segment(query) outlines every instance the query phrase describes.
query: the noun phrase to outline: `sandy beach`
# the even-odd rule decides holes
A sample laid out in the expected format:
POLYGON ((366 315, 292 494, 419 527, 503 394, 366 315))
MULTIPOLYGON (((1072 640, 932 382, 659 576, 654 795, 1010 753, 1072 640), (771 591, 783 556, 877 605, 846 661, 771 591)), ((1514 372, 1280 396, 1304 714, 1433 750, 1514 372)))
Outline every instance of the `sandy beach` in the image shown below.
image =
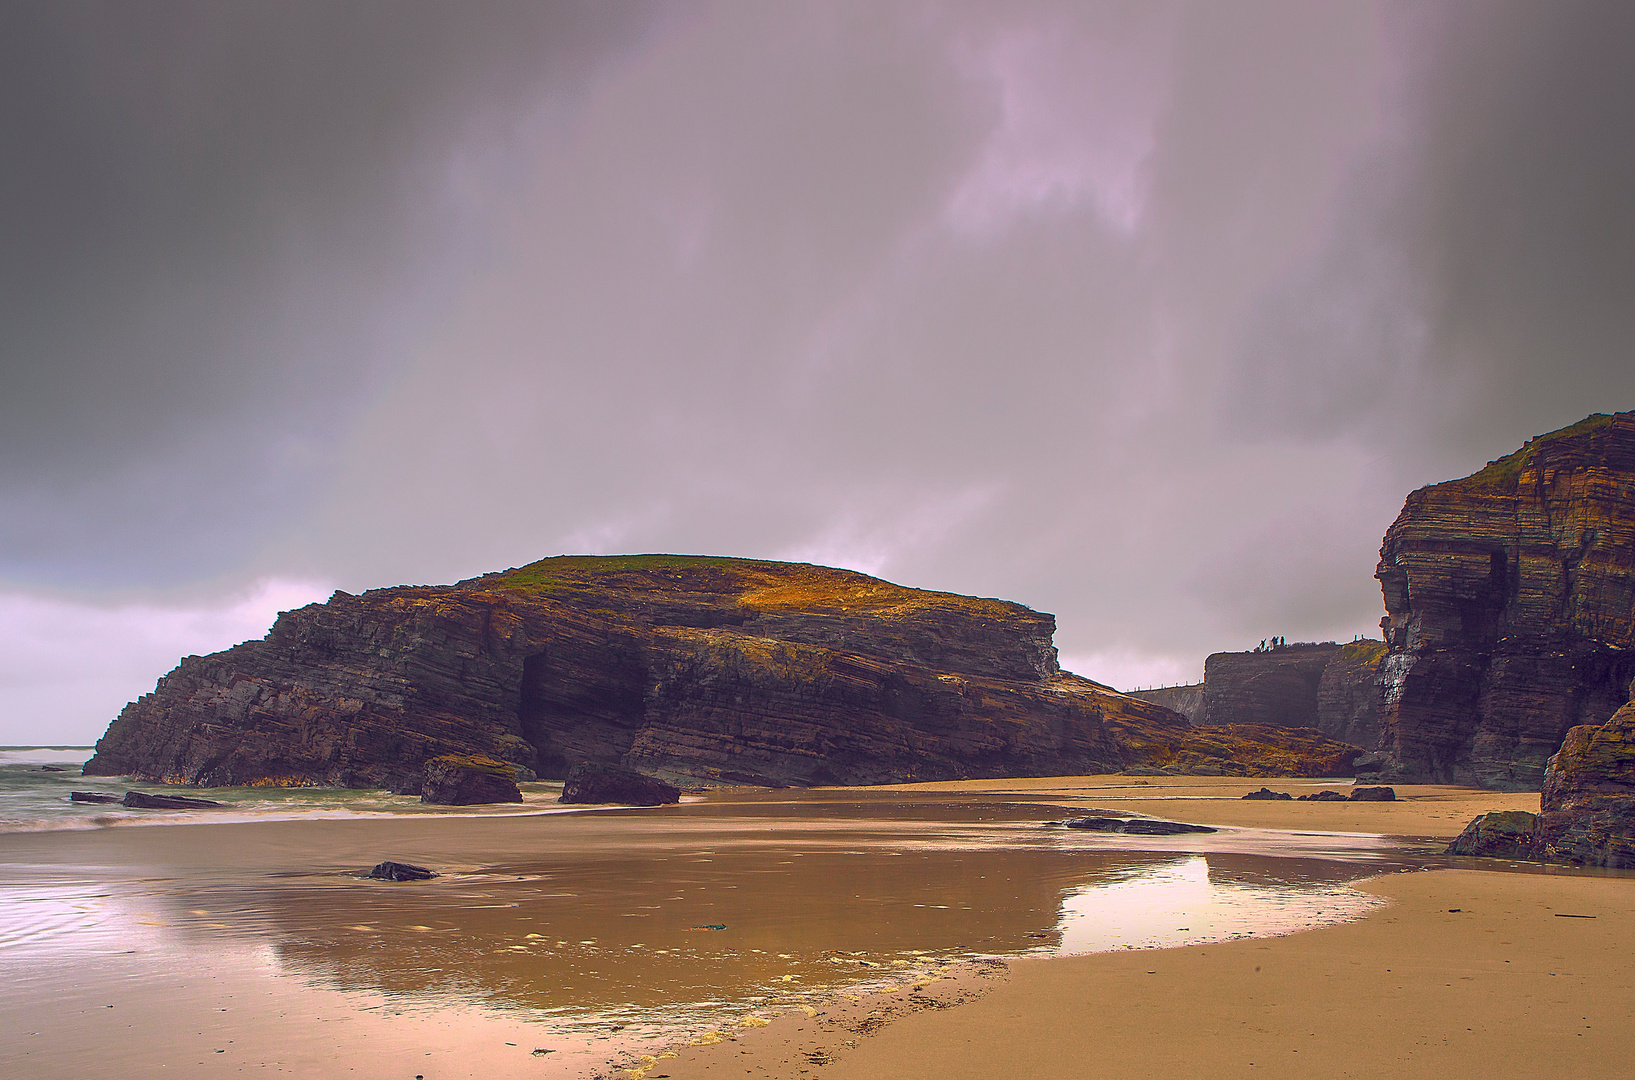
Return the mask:
POLYGON ((1535 1077, 1541 1075, 1621 1076, 1635 1052, 1635 970, 1630 965, 1635 909, 1635 881, 1592 876, 1447 870, 1375 878, 1365 888, 1392 901, 1391 907, 1355 923, 1285 937, 1197 947, 1009 963, 1007 971, 943 990, 933 984, 899 1004, 875 1002, 876 1027, 867 1006, 830 1017, 797 1017, 739 1037, 736 1053, 692 1051, 651 1074, 676 1078, 821 1075, 829 1080, 869 1080, 910 1076, 977 1078, 1008 1076, 1118 1077, 1535 1077))
POLYGON ((1635 878, 1443 859, 1434 853, 1477 812, 1536 808, 1537 796, 1429 786, 1399 788, 1399 802, 1243 802, 1241 795, 1263 784, 1300 795, 1346 782, 1086 777, 800 792, 726 791, 681 808, 522 817, 448 816, 133 826, 0 836, 8 909, 3 1063, 15 1076, 71 1077, 114 1066, 126 1077, 327 1074, 367 1077, 573 1077, 1145 1075, 1454 1075, 1474 1061, 1486 1075, 1529 1075, 1547 1066, 1596 1070, 1630 1052, 1635 993, 1627 963, 1635 878), (1184 837, 1109 836, 1043 826, 1046 821, 1097 808, 1221 826, 1222 832, 1184 837), (359 868, 388 855, 438 866, 445 878, 406 887, 359 880, 359 868), (1366 897, 1340 884, 1363 877, 1366 897))

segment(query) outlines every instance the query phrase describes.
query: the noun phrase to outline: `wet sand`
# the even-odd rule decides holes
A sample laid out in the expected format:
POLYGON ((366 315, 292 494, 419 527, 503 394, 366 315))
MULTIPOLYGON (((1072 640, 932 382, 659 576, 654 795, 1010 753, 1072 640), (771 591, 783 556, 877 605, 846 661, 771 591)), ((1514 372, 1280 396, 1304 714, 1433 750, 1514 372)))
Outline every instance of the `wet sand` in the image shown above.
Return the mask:
POLYGON ((821 1076, 826 1080, 1027 1077, 1433 1077, 1625 1076, 1635 1055, 1635 880, 1441 869, 1374 880, 1366 888, 1393 901, 1392 907, 1357 922, 1287 937, 1176 949, 1012 962, 1003 974, 944 989, 934 984, 897 1002, 857 1003, 849 1013, 794 1018, 739 1038, 731 1053, 689 1051, 649 1077, 821 1076))
MULTIPOLYGON (((952 1080, 1018 1076, 1113 1077, 1510 1077, 1623 1075, 1635 1050, 1635 875, 1532 867, 1487 860, 1449 860, 1456 867, 1374 877, 1360 886, 1391 904, 1355 922, 1287 936, 1159 950, 1011 961, 1002 967, 854 1002, 810 1018, 800 1014, 737 1037, 730 1051, 690 1050, 644 1075, 680 1079, 769 1076, 861 1080, 922 1076, 952 1080)), ((1189 779, 1152 792, 1120 793, 1112 805, 1213 823, 1450 839, 1473 814, 1489 809, 1537 809, 1537 796, 1400 786, 1405 801, 1378 804, 1188 801, 1235 790, 1217 780, 1189 779)), ((1111 803, 1108 778, 1019 783, 1031 791, 1082 792, 1111 803)))
MULTIPOLYGON (((725 792, 692 807, 523 818, 448 817, 179 825, 0 836, 0 887, 9 913, 0 931, 1 1007, 14 1036, 0 1043, 0 1066, 13 1075, 211 1076, 244 1073, 398 1077, 638 1075, 905 1075, 938 1060, 919 1027, 938 1015, 991 1028, 983 1039, 1034 1043, 1102 1061, 1107 1031, 1157 1016, 1123 980, 1150 957, 1201 966, 1184 981, 1194 1009, 1241 999, 1228 958, 1253 948, 1321 958, 1331 935, 1391 928, 1371 949, 1414 948, 1421 930, 1401 927, 1407 903, 1358 923, 1283 938, 1221 944, 1255 921, 1262 932, 1287 932, 1350 912, 1339 882, 1403 863, 1486 808, 1536 808, 1537 797, 1415 787, 1401 803, 1244 803, 1237 798, 1260 781, 1104 777, 949 784, 807 793, 725 792), (1041 821, 1096 807, 1239 827, 1197 837, 1135 838, 1040 828, 1041 821), (446 872, 437 882, 399 885, 358 880, 358 870, 386 857, 425 863, 446 872), (1026 957, 1114 946, 1118 934, 1128 943, 1212 941, 1189 948, 1072 958, 1026 957), (1170 927, 1166 901, 1214 923, 1170 927), (1267 906, 1265 896, 1300 898, 1305 907, 1267 906)), ((1635 881, 1489 874, 1456 876, 1511 881, 1519 898, 1545 894, 1563 880, 1618 891, 1635 881)), ((1377 890, 1392 893, 1449 875, 1391 876, 1377 890)), ((1319 785, 1292 780, 1269 786, 1301 793, 1319 785)))

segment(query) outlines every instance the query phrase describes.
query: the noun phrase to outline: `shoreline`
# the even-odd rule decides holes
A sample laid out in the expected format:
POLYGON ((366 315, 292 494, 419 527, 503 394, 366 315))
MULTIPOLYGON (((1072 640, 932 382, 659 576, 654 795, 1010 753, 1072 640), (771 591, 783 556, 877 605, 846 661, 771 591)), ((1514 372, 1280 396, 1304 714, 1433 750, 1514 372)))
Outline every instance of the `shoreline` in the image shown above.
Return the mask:
MULTIPOLYGON (((1355 870, 1347 881, 1418 863, 1481 810, 1536 807, 1537 795, 1404 786, 1398 803, 1244 802, 1240 794, 1263 785, 1302 792, 1348 781, 1091 777, 986 781, 808 792, 737 791, 673 811, 537 816, 458 813, 368 820, 220 822, 201 814, 189 829, 105 829, 73 834, 12 833, 0 839, 13 875, 119 864, 155 883, 151 898, 120 901, 155 944, 136 965, 190 999, 180 1014, 115 986, 114 971, 81 966, 83 987, 53 960, 25 969, 44 993, 107 998, 85 1012, 101 1045, 106 1021, 148 1009, 190 1047, 204 1038, 191 1017, 232 1009, 226 1058, 168 1057, 157 1043, 121 1064, 129 1076, 207 1074, 209 1064, 269 1071, 318 1061, 331 1023, 343 1023, 375 1059, 344 1061, 355 1076, 391 1076, 424 1050, 427 1080, 515 1071, 539 1077, 864 1076, 926 1072, 928 1049, 910 1045, 927 1016, 981 1018, 995 996, 1018 995, 1015 1015, 986 1020, 992 1040, 1036 1040, 1041 1028, 1028 1014, 1060 1017, 1061 971, 1310 940, 1381 918, 1260 937, 1137 951, 1039 958, 1032 938, 1068 945, 1069 896, 1111 859, 1156 869, 1188 856, 1213 890, 1251 882, 1305 881, 1314 860, 1355 870), (547 1056, 529 1054, 550 1011, 529 987, 553 951, 583 976, 626 972, 630 1019, 547 1056), (322 1000, 324 1023, 289 1029, 307 1049, 280 1043, 271 1017, 258 1022, 220 995, 235 976, 232 963, 190 980, 170 957, 210 960, 213 941, 270 944, 259 980, 233 982, 238 999, 262 993, 292 1020, 322 1000), (1101 806, 1222 826, 1225 832, 1177 839, 1034 830, 1045 819, 1101 806), (455 875, 425 888, 360 884, 354 874, 380 856, 416 857, 455 875), (882 993, 835 981, 830 950, 864 949, 888 984, 882 993), (667 1036, 643 1021, 671 1010, 657 980, 671 980, 710 1007, 667 1036), (654 857, 683 873, 650 901, 688 900, 660 916, 633 877, 654 857), (829 896, 837 873, 850 874, 844 897, 885 875, 897 882, 884 909, 829 896), (727 955, 763 989, 725 995, 702 966, 727 955), (983 915, 957 938, 930 906, 967 902, 983 915), (475 993, 435 1002, 439 978, 416 982, 419 968, 464 980, 475 993), (661 924, 730 922, 732 938, 683 933, 664 938, 661 924), (483 994, 509 995, 520 1008, 483 1017, 483 994), (605 897, 632 896, 628 908, 599 909, 585 886, 605 897), (612 935, 574 961, 575 939, 600 937, 612 935), (1262 859, 1282 860, 1265 878, 1254 867, 1262 859), (249 895, 254 909, 231 913, 249 895), (554 933, 532 919, 558 920, 554 933)), ((1556 869, 1515 876, 1545 883, 1574 876, 1556 869)), ((59 1057, 60 1075, 76 1075, 84 1061, 59 1057)), ((1438 872, 1376 878, 1388 887, 1438 872)))
POLYGON ((1283 1077, 1534 1077, 1553 1073, 1617 1076, 1635 1054, 1635 975, 1626 962, 1635 943, 1635 878, 1590 873, 1436 869, 1372 877, 1358 886, 1391 904, 1348 923, 1272 937, 1175 948, 1008 960, 996 971, 906 995, 879 995, 832 1013, 781 1018, 767 1028, 738 1035, 733 1055, 690 1048, 644 1080, 820 1075, 826 1080, 879 1080, 907 1076, 970 1080, 1000 1076, 1283 1077))

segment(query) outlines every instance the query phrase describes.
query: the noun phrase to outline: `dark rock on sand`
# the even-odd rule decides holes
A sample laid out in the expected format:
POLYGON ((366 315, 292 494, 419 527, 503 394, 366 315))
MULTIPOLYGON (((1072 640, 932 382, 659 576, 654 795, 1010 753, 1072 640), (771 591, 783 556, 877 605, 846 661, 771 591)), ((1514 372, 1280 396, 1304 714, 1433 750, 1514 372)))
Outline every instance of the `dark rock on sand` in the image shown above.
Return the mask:
POLYGON ((1466 783, 1507 790, 1536 790, 1570 727, 1604 724, 1625 700, 1624 688, 1635 675, 1635 413, 1599 414, 1534 440, 1469 477, 1414 491, 1384 539, 1377 571, 1388 615, 1385 623, 1390 650, 1383 667, 1384 732, 1380 746, 1391 760, 1379 777, 1387 781, 1466 783))
POLYGON ((621 766, 593 763, 583 763, 570 770, 559 801, 565 803, 588 804, 620 804, 640 806, 654 806, 679 802, 679 788, 661 780, 621 766))
POLYGON ((121 802, 122 796, 117 794, 102 792, 70 791, 70 802, 76 803, 97 804, 115 804, 121 802))
MULTIPOLYGON (((1551 861, 1614 868, 1635 868, 1635 700, 1631 700, 1602 725, 1572 727, 1559 751, 1548 763, 1541 800, 1538 843, 1541 856, 1551 861)), ((1635 699, 1635 683, 1629 693, 1635 699)))
POLYGON ((1240 798, 1247 800, 1260 800, 1267 801, 1278 800, 1287 801, 1292 800, 1293 796, 1287 793, 1272 791, 1264 786, 1256 791, 1248 793, 1240 798))
POLYGON ((1221 775, 1343 776, 1357 750, 1310 733, 1266 727, 1194 728, 1174 712, 1060 670, 1052 642, 1054 617, 1003 601, 905 588, 865 575, 810 565, 694 556, 559 557, 447 586, 385 588, 283 613, 266 637, 207 657, 189 657, 113 721, 84 772, 198 785, 275 784, 398 788, 437 755, 479 753, 558 780, 580 762, 602 762, 694 782, 796 786, 1107 773, 1134 766, 1221 775))
POLYGON ((368 875, 368 878, 400 882, 407 881, 429 880, 440 875, 424 867, 391 861, 383 861, 372 868, 368 875))
POLYGON ((482 754, 439 756, 426 762, 421 798, 422 803, 441 805, 470 805, 523 802, 511 765, 482 754))
POLYGON ((1211 827, 1149 818, 1135 818, 1104 815, 1092 815, 1066 820, 1062 824, 1070 828, 1135 835, 1171 835, 1193 833, 1211 833, 1219 831, 1211 827))
POLYGON ((1394 789, 1388 786, 1365 786, 1363 787, 1353 787, 1348 798, 1352 801, 1395 801, 1396 797, 1394 789))
POLYGON ((66 771, 62 768, 49 765, 41 765, 39 771, 43 772, 60 773, 66 771))
POLYGON ((155 809, 192 809, 219 808, 226 804, 213 800, 158 794, 151 794, 135 791, 127 791, 121 801, 123 806, 130 808, 155 809))
POLYGON ((1447 848, 1447 855, 1481 856, 1509 859, 1529 859, 1535 857, 1538 815, 1523 811, 1492 811, 1476 817, 1447 848))
POLYGON ((1297 801, 1349 801, 1346 795, 1330 788, 1312 793, 1297 796, 1297 801))

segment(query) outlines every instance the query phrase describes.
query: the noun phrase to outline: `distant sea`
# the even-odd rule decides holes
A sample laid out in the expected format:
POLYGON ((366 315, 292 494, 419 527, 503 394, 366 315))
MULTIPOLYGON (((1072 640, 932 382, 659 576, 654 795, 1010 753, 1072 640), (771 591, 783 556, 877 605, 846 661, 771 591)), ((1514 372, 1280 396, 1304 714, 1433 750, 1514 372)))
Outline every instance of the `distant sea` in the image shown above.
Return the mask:
POLYGON ((83 777, 80 771, 95 749, 89 746, 0 746, 0 833, 202 821, 213 822, 465 814, 496 816, 583 811, 578 807, 558 807, 561 783, 523 783, 524 803, 467 808, 423 806, 415 796, 395 796, 386 791, 319 788, 179 788, 116 777, 83 777), (126 791, 167 792, 226 803, 222 809, 209 811, 180 811, 128 810, 116 804, 71 803, 70 791, 99 791, 120 796, 126 791))

